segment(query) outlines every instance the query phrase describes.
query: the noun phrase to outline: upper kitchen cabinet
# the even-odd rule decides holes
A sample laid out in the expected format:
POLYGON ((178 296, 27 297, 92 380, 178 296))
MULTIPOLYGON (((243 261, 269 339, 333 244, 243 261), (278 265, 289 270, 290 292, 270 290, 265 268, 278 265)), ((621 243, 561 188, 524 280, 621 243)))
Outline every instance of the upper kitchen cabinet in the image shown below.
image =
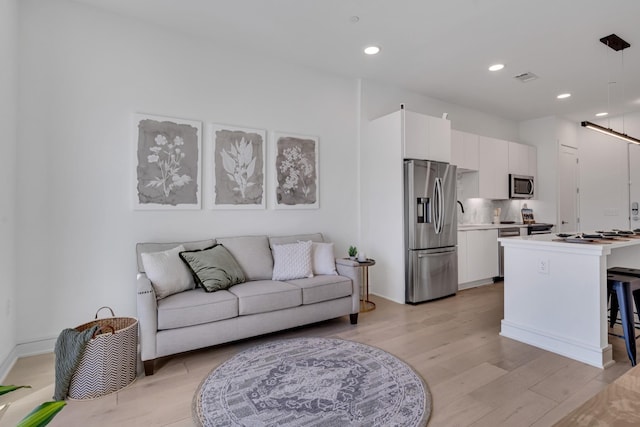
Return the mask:
POLYGON ((451 164, 457 165, 460 172, 473 171, 477 171, 478 167, 479 139, 478 135, 455 130, 451 130, 451 164))
POLYGON ((536 147, 512 142, 508 142, 508 164, 510 174, 530 176, 535 176, 537 168, 537 154, 536 147))
POLYGON ((490 199, 508 199, 508 162, 509 158, 508 145, 507 141, 494 138, 479 136, 479 147, 478 160, 479 164, 478 183, 478 197, 490 199))
POLYGON ((507 141, 489 137, 478 136, 478 172, 472 172, 459 174, 459 198, 508 199, 508 162, 509 158, 508 145, 507 141))
POLYGON ((403 158, 410 159, 415 159, 432 160, 446 162, 451 162, 451 132, 450 121, 443 119, 409 111, 402 109, 400 113, 403 124, 402 129, 402 142, 403 158))

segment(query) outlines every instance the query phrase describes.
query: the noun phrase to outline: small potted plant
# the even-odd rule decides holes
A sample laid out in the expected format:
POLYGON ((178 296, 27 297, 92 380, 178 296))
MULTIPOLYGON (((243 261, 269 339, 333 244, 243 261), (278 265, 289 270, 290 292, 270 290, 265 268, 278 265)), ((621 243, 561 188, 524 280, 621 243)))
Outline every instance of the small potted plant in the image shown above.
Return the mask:
POLYGON ((354 246, 350 246, 348 250, 348 254, 350 259, 352 260, 356 260, 356 256, 358 252, 357 249, 358 248, 354 246))

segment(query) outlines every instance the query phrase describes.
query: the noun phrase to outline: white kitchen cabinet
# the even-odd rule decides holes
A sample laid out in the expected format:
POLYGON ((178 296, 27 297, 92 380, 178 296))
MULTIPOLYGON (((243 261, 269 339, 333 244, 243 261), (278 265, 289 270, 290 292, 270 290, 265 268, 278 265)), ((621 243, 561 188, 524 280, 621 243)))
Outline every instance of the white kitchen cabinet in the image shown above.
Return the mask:
POLYGON ((451 134, 450 121, 443 119, 409 111, 403 109, 399 113, 404 124, 402 128, 403 130, 402 139, 403 157, 407 159, 418 159, 450 162, 451 158, 451 134))
POLYGON ((490 230, 474 230, 466 231, 467 235, 467 281, 470 282, 486 279, 491 279, 498 275, 498 229, 492 229, 490 230))
POLYGON ((479 136, 478 172, 466 173, 461 174, 460 180, 461 194, 461 198, 509 199, 508 188, 508 142, 494 138, 479 136))
POLYGON ((537 149, 535 146, 531 146, 527 145, 528 149, 529 175, 536 177, 537 175, 537 149))
POLYGON ((478 172, 466 173, 461 174, 460 180, 461 198, 508 199, 508 174, 509 150, 507 141, 489 137, 480 136, 478 139, 478 172))
MULTIPOLYGON (((463 199, 470 198, 503 199, 509 199, 508 174, 537 176, 537 157, 536 147, 489 137, 479 136, 478 141, 478 173, 463 171, 460 177, 459 198, 463 199)), ((459 143, 460 136, 456 135, 457 143, 453 137, 452 146, 459 143)), ((457 154, 458 147, 451 152, 457 154)))
POLYGON ((458 261, 459 289, 463 289, 484 284, 493 283, 493 278, 498 276, 498 233, 497 229, 492 229, 488 230, 471 230, 458 232, 458 261))
POLYGON ((458 166, 458 170, 462 172, 478 170, 478 153, 479 149, 478 140, 479 139, 478 135, 455 130, 451 130, 451 163, 458 166))
POLYGON ((467 261, 467 232, 462 232, 458 231, 457 236, 458 269, 458 282, 459 284, 468 282, 467 261))
POLYGON ((478 187, 479 197, 490 199, 508 199, 508 141, 482 136, 479 139, 479 172, 478 187))
POLYGON ((509 157, 508 161, 509 173, 512 174, 530 176, 535 176, 537 167, 537 154, 536 147, 512 142, 508 142, 508 153, 509 157))

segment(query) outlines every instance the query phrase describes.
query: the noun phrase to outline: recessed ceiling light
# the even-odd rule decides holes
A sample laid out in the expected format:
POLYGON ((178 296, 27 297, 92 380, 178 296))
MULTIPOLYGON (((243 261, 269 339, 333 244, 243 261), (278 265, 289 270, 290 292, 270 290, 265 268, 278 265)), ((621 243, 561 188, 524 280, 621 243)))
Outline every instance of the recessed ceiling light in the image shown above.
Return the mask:
POLYGON ((595 115, 595 116, 600 117, 607 116, 608 114, 608 112, 601 112, 596 114, 595 115))
POLYGON ((368 55, 374 55, 379 53, 380 51, 380 47, 376 46, 369 46, 364 49, 364 53, 368 55))
POLYGON ((360 18, 358 16, 354 15, 349 18, 349 19, 351 23, 355 23, 354 24, 359 22, 360 18))
POLYGON ((497 71, 501 70, 505 67, 504 64, 495 64, 493 65, 492 65, 488 68, 490 72, 491 71, 497 71))
POLYGON ((571 97, 571 94, 569 93, 562 93, 557 96, 557 99, 565 99, 571 97))

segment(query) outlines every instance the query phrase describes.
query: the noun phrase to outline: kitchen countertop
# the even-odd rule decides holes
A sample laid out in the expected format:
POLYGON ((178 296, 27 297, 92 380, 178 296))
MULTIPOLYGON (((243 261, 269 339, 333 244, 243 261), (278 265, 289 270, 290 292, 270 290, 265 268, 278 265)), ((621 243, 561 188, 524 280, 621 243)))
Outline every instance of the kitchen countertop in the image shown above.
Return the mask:
POLYGON ((568 242, 564 241, 555 234, 540 234, 542 235, 525 236, 505 238, 499 238, 498 240, 504 247, 513 245, 523 247, 531 247, 543 250, 547 249, 555 252, 574 251, 599 253, 607 255, 610 254, 612 249, 640 245, 640 238, 634 237, 627 237, 622 235, 615 239, 586 239, 593 241, 588 243, 576 242, 568 242))
POLYGON ((510 228, 523 228, 527 227, 527 224, 519 223, 512 224, 458 224, 458 231, 481 230, 495 229, 510 228))

